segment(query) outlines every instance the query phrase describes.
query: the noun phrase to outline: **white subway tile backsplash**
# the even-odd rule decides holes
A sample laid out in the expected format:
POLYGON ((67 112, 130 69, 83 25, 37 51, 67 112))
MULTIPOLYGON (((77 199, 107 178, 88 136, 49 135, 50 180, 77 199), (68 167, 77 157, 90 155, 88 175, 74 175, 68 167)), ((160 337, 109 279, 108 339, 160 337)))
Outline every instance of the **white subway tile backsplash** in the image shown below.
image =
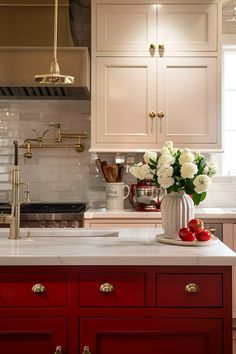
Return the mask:
MULTIPOLYGON (((11 193, 10 173, 12 169, 13 157, 13 148, 12 143, 14 139, 18 140, 19 144, 23 144, 24 139, 38 137, 32 129, 36 130, 40 136, 46 129, 50 129, 45 138, 54 140, 56 135, 56 129, 48 126, 50 122, 60 123, 63 133, 86 133, 89 138, 81 140, 85 150, 81 153, 77 153, 74 148, 68 148, 32 149, 32 159, 24 158, 25 149, 19 149, 19 159, 21 182, 30 181, 30 193, 31 201, 85 201, 92 207, 105 207, 105 191, 106 183, 95 166, 95 160, 98 156, 94 153, 89 153, 90 143, 90 102, 86 101, 15 101, 7 102, 7 108, 9 112, 14 112, 14 116, 8 117, 6 133, 0 135, 0 202, 10 201, 11 193)), ((228 177, 216 176, 205 200, 200 206, 211 207, 236 207, 236 177, 228 177)), ((99 154, 100 160, 105 160, 109 163, 114 163, 115 154, 111 153, 99 154)), ((125 157, 139 162, 142 158, 142 154, 127 153, 125 157)), ((136 183, 136 179, 126 171, 124 180, 128 183, 136 183)), ((63 144, 75 144, 76 139, 64 139, 63 144)), ((22 200, 24 194, 24 188, 22 185, 20 194, 22 200)), ((0 115, 2 114, 1 109, 0 103, 0 115)))
POLYGON ((0 189, 1 193, 3 191, 11 191, 12 185, 11 187, 11 183, 2 183, 2 181, 0 185, 0 189))
POLYGON ((10 174, 1 174, 0 172, 0 182, 10 182, 11 178, 10 174))

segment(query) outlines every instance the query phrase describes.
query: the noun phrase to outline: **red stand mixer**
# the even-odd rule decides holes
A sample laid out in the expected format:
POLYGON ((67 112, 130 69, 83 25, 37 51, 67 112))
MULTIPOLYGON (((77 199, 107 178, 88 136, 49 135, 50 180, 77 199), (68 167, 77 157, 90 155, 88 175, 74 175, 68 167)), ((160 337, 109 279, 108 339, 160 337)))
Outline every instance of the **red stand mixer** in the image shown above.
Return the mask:
POLYGON ((157 187, 153 182, 146 181, 142 181, 136 184, 131 184, 130 189, 129 201, 136 211, 160 211, 160 207, 161 201, 165 195, 165 191, 161 188, 157 187))

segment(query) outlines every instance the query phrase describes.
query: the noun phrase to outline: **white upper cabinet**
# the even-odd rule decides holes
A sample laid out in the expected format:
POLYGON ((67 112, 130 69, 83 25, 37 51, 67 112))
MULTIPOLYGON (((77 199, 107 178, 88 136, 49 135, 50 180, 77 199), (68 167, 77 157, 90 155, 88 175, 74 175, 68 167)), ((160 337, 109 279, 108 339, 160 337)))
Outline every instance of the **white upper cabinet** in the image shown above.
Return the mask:
POLYGON ((132 151, 159 150, 166 140, 171 140, 181 148, 188 147, 192 149, 204 151, 221 149, 221 95, 220 50, 219 43, 221 12, 221 3, 216 0, 211 1, 197 0, 186 1, 172 0, 163 0, 162 4, 158 5, 147 0, 92 0, 92 90, 91 151, 132 151))
POLYGON ((150 118, 149 114, 156 106, 156 61, 149 58, 130 58, 98 57, 96 68, 97 71, 95 107, 93 107, 96 112, 96 119, 93 124, 92 129, 92 144, 99 150, 104 149, 108 151, 127 150, 143 149, 151 144, 154 147, 157 143, 157 119, 150 118))
POLYGON ((151 43, 155 43, 156 39, 156 9, 151 5, 114 5, 97 5, 96 10, 97 27, 96 36, 96 52, 103 52, 105 51, 110 52, 121 52, 145 52, 149 55, 149 47, 151 43))
POLYGON ((158 6, 157 25, 157 36, 158 42, 164 44, 166 52, 189 51, 193 51, 197 52, 204 51, 216 51, 218 39, 217 36, 217 4, 208 4, 207 5, 199 4, 176 4, 160 5, 158 6))
POLYGON ((124 53, 141 53, 149 56, 154 54, 159 55, 158 46, 163 44, 165 52, 170 54, 177 51, 182 52, 217 51, 217 4, 211 3, 206 5, 202 4, 165 4, 157 5, 153 4, 145 5, 139 5, 98 4, 96 8, 96 20, 97 24, 96 39, 96 52, 124 53), (154 45, 157 50, 152 50, 154 45))
POLYGON ((159 129, 157 133, 157 139, 159 143, 168 140, 172 140, 181 147, 187 145, 198 149, 204 147, 210 149, 216 146, 218 138, 217 133, 221 128, 216 124, 219 122, 220 106, 217 101, 217 79, 217 58, 173 58, 159 58, 157 66, 157 112, 163 111, 164 117, 159 120, 159 129))

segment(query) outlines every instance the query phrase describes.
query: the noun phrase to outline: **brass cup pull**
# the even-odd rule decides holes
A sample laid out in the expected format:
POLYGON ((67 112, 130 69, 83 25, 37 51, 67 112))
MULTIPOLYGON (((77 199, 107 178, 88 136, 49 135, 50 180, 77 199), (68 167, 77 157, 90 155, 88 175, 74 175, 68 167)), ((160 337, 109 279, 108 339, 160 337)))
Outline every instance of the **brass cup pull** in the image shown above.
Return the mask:
POLYGON ((109 293, 114 291, 114 286, 111 284, 109 283, 105 283, 101 285, 99 290, 104 293, 108 293, 109 291, 109 293))
POLYGON ((38 283, 34 285, 33 284, 32 291, 34 293, 42 293, 46 292, 46 287, 42 284, 38 283))
POLYGON ((160 118, 164 118, 165 117, 165 113, 163 111, 159 111, 157 114, 157 117, 160 118))
POLYGON ((63 353, 62 348, 61 346, 57 346, 56 349, 55 353, 53 354, 62 354, 63 353))
POLYGON ((209 230, 213 235, 216 231, 216 229, 214 228, 209 228, 209 230))
POLYGON ((90 349, 89 351, 89 346, 84 346, 84 348, 82 354, 91 354, 90 349))
POLYGON ((151 111, 150 113, 149 111, 149 117, 151 118, 155 118, 157 115, 155 111, 151 111))
POLYGON ((196 284, 194 283, 190 283, 186 285, 185 290, 187 292, 192 293, 196 293, 200 291, 200 287, 196 284))

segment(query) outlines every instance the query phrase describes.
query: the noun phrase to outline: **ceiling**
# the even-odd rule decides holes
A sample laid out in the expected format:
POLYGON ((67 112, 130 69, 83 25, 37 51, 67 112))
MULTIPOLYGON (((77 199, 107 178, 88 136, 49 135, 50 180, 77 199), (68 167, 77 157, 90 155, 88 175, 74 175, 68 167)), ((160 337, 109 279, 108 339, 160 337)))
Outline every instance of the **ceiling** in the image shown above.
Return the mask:
POLYGON ((222 33, 227 34, 236 34, 236 0, 223 0, 222 3, 222 33), (233 18, 235 15, 235 21, 226 21, 233 18), (235 11, 234 9, 235 7, 235 11))

